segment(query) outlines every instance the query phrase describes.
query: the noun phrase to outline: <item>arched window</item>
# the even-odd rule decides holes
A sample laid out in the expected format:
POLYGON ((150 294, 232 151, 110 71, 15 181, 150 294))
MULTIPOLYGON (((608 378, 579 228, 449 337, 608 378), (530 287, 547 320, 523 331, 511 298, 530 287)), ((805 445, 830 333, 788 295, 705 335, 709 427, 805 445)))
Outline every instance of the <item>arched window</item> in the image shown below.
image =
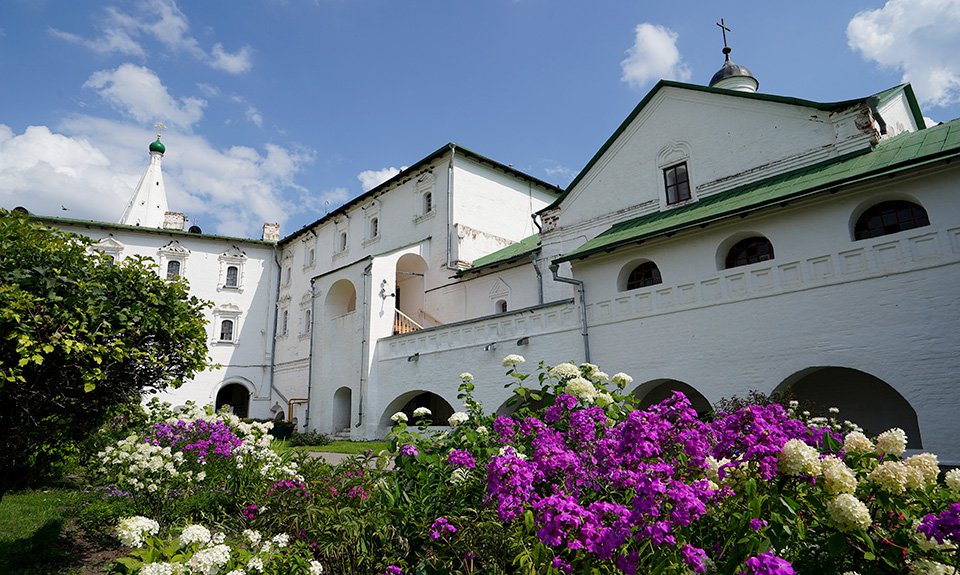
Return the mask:
POLYGON ((431 192, 427 192, 423 194, 423 213, 425 214, 429 213, 433 211, 432 194, 431 192))
POLYGON ((181 270, 181 262, 176 260, 171 260, 167 262, 166 275, 166 279, 173 279, 180 276, 181 270))
POLYGON ((766 237, 759 236, 744 239, 736 243, 728 252, 725 261, 725 269, 727 269, 769 260, 774 258, 774 252, 772 244, 766 237))
POLYGON ((679 203, 691 199, 689 180, 686 162, 663 169, 667 204, 669 205, 679 203))
POLYGON ((304 316, 304 333, 310 333, 312 326, 312 314, 310 310, 306 310, 304 316))
POLYGON ((879 203, 867 209, 858 219, 854 228, 854 239, 859 240, 872 238, 891 234, 910 229, 928 226, 930 222, 927 213, 923 207, 908 201, 899 200, 879 203))
POLYGON ((288 326, 289 314, 288 310, 283 310, 281 318, 281 335, 286 335, 288 332, 288 326))
POLYGON ((233 341, 234 322, 231 320, 222 320, 220 327, 220 341, 233 341))
POLYGON ((370 220, 370 239, 378 237, 379 233, 379 220, 376 216, 370 220))
POLYGON ((655 263, 647 261, 637 266, 630 272, 625 285, 625 290, 631 290, 662 283, 661 273, 655 263))
POLYGON ((235 288, 239 286, 238 285, 239 270, 237 266, 228 266, 226 270, 226 276, 225 287, 235 288))
POLYGON ((346 251, 347 247, 347 232, 341 232, 339 236, 339 240, 338 251, 342 252, 346 251))
POLYGON ((508 310, 508 305, 506 299, 501 299, 496 302, 495 306, 496 310, 496 313, 506 313, 508 310))

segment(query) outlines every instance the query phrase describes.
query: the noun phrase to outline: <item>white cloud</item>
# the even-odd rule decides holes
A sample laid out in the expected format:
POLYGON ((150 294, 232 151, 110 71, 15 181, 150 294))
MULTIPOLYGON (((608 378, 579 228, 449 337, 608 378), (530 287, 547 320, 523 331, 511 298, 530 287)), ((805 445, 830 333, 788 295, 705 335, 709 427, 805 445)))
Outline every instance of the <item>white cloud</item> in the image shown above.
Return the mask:
POLYGON ((105 70, 94 73, 83 86, 93 89, 110 104, 117 109, 142 123, 159 121, 187 129, 202 118, 206 103, 204 99, 189 97, 178 100, 171 96, 156 74, 150 69, 130 64, 123 64, 114 70, 105 70))
POLYGON ((407 167, 405 166, 399 168, 393 167, 389 167, 378 170, 368 170, 361 172, 356 176, 361 183, 362 188, 365 192, 370 190, 388 180, 398 174, 407 167))
MULTIPOLYGON (((147 146, 154 135, 138 125, 90 116, 68 117, 56 131, 44 126, 31 126, 21 134, 14 134, 9 127, 0 124, 0 206, 9 209, 20 205, 37 214, 116 222, 149 162, 147 146)), ((170 129, 162 136, 167 148, 163 165, 164 177, 170 209, 185 212, 193 224, 201 226, 206 232, 245 237, 259 237, 262 222, 285 222, 291 214, 308 210, 314 207, 288 198, 309 197, 307 190, 296 182, 303 167, 314 159, 312 152, 285 148, 269 143, 261 150, 243 145, 219 150, 202 137, 170 129)))
POLYGON ((691 71, 683 61, 676 46, 678 35, 668 28, 648 23, 642 23, 636 26, 635 44, 627 51, 627 58, 621 62, 622 75, 621 80, 635 87, 641 87, 651 81, 666 79, 686 81, 691 77, 691 71))
POLYGON ((960 52, 960 0, 889 0, 882 8, 858 12, 847 25, 847 37, 849 46, 865 58, 885 67, 901 71, 903 81, 911 82, 921 103, 937 106, 946 106, 960 101, 960 60, 956 57, 960 52))
POLYGON ((98 35, 92 38, 85 38, 79 35, 54 28, 49 29, 50 34, 58 38, 87 48, 101 54, 117 53, 130 56, 146 57, 150 51, 143 45, 145 40, 150 39, 161 44, 172 53, 186 53, 214 68, 233 74, 248 72, 252 66, 252 47, 244 45, 235 53, 226 52, 221 43, 215 43, 209 55, 191 34, 189 20, 173 0, 153 0, 138 3, 135 16, 114 6, 104 8, 105 15, 97 21, 98 35))
POLYGON ((249 121, 258 127, 262 127, 263 121, 262 115, 256 107, 249 106, 245 113, 247 120, 249 121))
POLYGON ((249 71, 252 66, 252 47, 245 45, 236 52, 232 54, 225 51, 221 43, 218 43, 213 46, 210 65, 214 68, 222 70, 232 74, 240 74, 249 71))

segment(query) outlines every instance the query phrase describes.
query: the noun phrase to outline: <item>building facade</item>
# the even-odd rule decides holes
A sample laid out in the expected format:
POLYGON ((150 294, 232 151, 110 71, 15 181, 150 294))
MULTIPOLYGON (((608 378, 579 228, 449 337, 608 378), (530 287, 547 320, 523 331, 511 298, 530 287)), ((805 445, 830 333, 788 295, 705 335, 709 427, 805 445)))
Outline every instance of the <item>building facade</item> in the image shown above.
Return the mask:
MULTIPOLYGON (((910 448, 934 450, 945 464, 960 464, 958 383, 960 303, 952 287, 960 278, 959 120, 927 128, 909 84, 858 99, 824 103, 758 93, 756 78, 728 60, 707 87, 663 80, 652 89, 564 191, 451 143, 385 182, 284 239, 270 229, 259 242, 183 232, 182 215, 165 212, 162 225, 138 206, 167 210, 155 196, 135 195, 121 225, 49 219, 98 240, 100 250, 154 257, 162 274, 177 260, 195 294, 215 302, 210 314, 212 355, 224 368, 206 372, 171 398, 229 403, 260 417, 284 413, 302 427, 359 439, 384 436, 393 413, 428 406, 439 424, 461 406, 456 398, 460 371, 474 374, 478 398, 489 412, 506 409, 502 356, 517 352, 530 360, 590 362, 634 376, 633 393, 646 404, 683 390, 701 412, 723 396, 790 390, 796 397, 833 407, 874 434, 895 425, 907 431, 910 448)), ((163 154, 151 147, 151 170, 163 154)), ((146 183, 160 181, 148 168, 146 183)))

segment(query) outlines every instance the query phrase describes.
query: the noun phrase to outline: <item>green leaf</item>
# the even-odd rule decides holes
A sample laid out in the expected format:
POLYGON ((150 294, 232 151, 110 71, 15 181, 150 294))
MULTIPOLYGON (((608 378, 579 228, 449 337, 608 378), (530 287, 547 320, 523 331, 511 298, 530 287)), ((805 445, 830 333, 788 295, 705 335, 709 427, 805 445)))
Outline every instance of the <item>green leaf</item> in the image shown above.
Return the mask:
POLYGON ((96 387, 96 384, 91 382, 86 382, 84 385, 84 391, 85 393, 89 393, 93 391, 96 387))

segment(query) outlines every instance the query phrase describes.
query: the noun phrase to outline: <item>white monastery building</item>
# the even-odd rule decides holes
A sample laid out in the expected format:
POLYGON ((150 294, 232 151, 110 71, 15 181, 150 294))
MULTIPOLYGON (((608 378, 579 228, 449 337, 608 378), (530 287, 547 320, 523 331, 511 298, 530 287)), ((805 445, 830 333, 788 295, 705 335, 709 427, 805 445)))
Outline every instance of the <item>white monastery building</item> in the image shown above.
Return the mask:
POLYGON ((832 407, 874 434, 894 426, 907 430, 910 448, 934 451, 945 464, 960 465, 960 330, 960 165, 960 119, 927 129, 909 84, 851 100, 823 103, 761 93, 751 72, 728 58, 708 86, 660 81, 563 190, 456 145, 447 144, 397 175, 282 240, 277 227, 266 223, 261 240, 219 237, 184 228, 184 214, 167 211, 161 171, 163 143, 151 143, 148 168, 119 224, 37 218, 94 238, 107 253, 152 257, 161 274, 186 276, 194 294, 215 304, 208 313, 211 356, 217 364, 165 399, 226 404, 251 417, 294 417, 301 427, 358 439, 384 436, 394 412, 427 405, 439 424, 461 406, 456 397, 460 371, 471 371, 486 411, 500 410, 508 398, 501 358, 518 352, 531 362, 587 361, 634 376, 633 392, 647 405, 679 389, 702 411, 723 397, 781 390, 832 407))

